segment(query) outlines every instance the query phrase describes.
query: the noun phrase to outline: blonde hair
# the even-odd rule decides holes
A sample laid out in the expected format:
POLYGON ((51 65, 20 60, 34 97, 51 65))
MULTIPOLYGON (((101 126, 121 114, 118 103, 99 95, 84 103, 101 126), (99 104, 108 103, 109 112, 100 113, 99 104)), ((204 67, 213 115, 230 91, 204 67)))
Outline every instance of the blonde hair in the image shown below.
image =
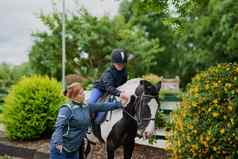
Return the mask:
POLYGON ((67 88, 67 93, 66 91, 65 95, 72 100, 77 100, 79 102, 83 102, 84 98, 84 95, 80 96, 79 95, 80 91, 84 89, 83 88, 80 83, 76 82, 73 83, 69 86, 67 88))

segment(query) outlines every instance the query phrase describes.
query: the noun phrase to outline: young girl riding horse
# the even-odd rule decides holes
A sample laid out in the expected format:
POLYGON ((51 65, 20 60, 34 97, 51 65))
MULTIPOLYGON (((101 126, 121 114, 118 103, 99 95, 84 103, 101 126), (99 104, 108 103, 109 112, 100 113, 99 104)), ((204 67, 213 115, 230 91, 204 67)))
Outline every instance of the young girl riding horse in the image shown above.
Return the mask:
MULTIPOLYGON (((114 49, 111 56, 112 64, 113 65, 108 68, 107 68, 100 78, 100 79, 96 81, 89 97, 88 102, 89 103, 96 103, 100 97, 104 96, 105 94, 117 96, 123 99, 128 100, 128 95, 125 93, 118 90, 117 87, 122 85, 123 84, 127 81, 127 70, 126 66, 127 62, 127 58, 128 58, 125 50, 123 49, 114 49)), ((95 124, 99 124, 103 121, 105 113, 101 112, 96 114, 95 124)))

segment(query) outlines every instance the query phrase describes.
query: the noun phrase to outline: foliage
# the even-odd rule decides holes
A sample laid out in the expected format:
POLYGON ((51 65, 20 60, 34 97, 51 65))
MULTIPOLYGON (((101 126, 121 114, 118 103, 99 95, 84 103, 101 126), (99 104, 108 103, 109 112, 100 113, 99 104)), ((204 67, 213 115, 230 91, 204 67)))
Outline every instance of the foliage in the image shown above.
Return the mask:
POLYGON ((3 109, 3 104, 0 104, 0 113, 2 113, 3 109))
POLYGON ((3 104, 4 98, 8 93, 9 88, 19 79, 23 76, 26 76, 31 74, 32 73, 30 67, 29 68, 29 64, 26 63, 18 66, 9 65, 9 64, 2 63, 1 65, 0 63, 0 113, 2 112, 3 108, 3 104))
POLYGON ((159 111, 156 113, 155 122, 155 127, 158 128, 164 128, 166 125, 166 118, 165 114, 161 111, 159 111))
POLYGON ((148 81, 152 83, 153 84, 158 84, 156 83, 160 82, 161 78, 160 80, 160 77, 154 74, 146 74, 148 75, 143 75, 142 77, 143 79, 148 81))
POLYGON ((3 123, 3 113, 0 113, 0 123, 3 123))
POLYGON ((176 30, 174 34, 174 40, 177 44, 176 45, 177 51, 174 55, 175 58, 174 67, 176 67, 176 73, 181 77, 182 85, 183 85, 190 81, 193 76, 198 72, 205 69, 218 63, 226 63, 238 61, 238 53, 237 55, 238 47, 238 0, 182 0, 173 0, 174 4, 177 8, 178 13, 178 17, 174 19, 174 26, 176 26, 176 30))
MULTIPOLYGON (((148 39, 144 37, 145 32, 127 24, 122 16, 118 16, 111 19, 106 16, 99 18, 91 16, 86 10, 82 9, 79 11, 68 15, 66 19, 66 53, 67 57, 66 70, 66 74, 73 74, 75 73, 81 76, 86 77, 90 80, 95 80, 110 63, 110 59, 111 51, 115 48, 125 48, 129 53, 134 54, 134 59, 130 61, 128 66, 131 78, 136 75, 141 75, 145 72, 150 71, 156 64, 156 58, 160 55, 161 49, 159 43, 159 39, 148 40, 148 39)), ((56 11, 54 13, 47 15, 41 15, 40 18, 44 25, 48 27, 48 32, 39 32, 33 33, 35 40, 30 53, 29 58, 33 68, 37 73, 49 75, 51 77, 61 78, 61 63, 59 62, 61 58, 61 29, 60 12, 56 11)))
POLYGON ((135 0, 123 0, 119 8, 119 13, 124 16, 129 25, 138 27, 141 30, 145 30, 145 37, 152 40, 153 39, 159 38, 160 42, 160 47, 164 50, 160 54, 156 56, 156 64, 153 69, 151 67, 151 72, 167 77, 174 76, 170 74, 174 69, 173 64, 172 66, 173 61, 172 61, 175 50, 174 51, 174 46, 176 41, 173 41, 173 27, 170 23, 171 19, 170 20, 169 5, 168 0, 146 0, 141 1, 135 0))
POLYGON ((188 85, 186 94, 184 95, 180 110, 174 114, 172 127, 173 131, 173 134, 170 139, 174 158, 226 158, 234 159, 238 157, 238 133, 237 129, 238 125, 238 95, 237 97, 238 89, 238 64, 220 64, 210 68, 206 71, 202 72, 194 77, 191 83, 188 85))
POLYGON ((2 88, 6 88, 10 86, 13 82, 15 79, 16 78, 12 75, 15 75, 11 72, 13 72, 12 66, 11 66, 7 64, 1 64, 0 67, 0 87, 2 88))
MULTIPOLYGON (((67 57, 66 70, 66 74, 77 74, 88 78, 86 83, 90 83, 97 78, 110 63, 110 55, 113 48, 125 48, 136 57, 129 62, 130 78, 149 73, 158 74, 167 78, 173 77, 177 75, 180 76, 182 88, 186 85, 196 73, 218 63, 229 62, 233 62, 238 60, 237 47, 238 32, 237 28, 238 10, 237 0, 171 0, 139 0, 124 0, 120 3, 119 12, 119 16, 113 17, 104 16, 100 18, 92 16, 84 9, 70 13, 68 13, 66 20, 66 53, 67 57)), ((59 80, 61 79, 61 16, 59 11, 55 10, 52 14, 45 15, 41 14, 40 19, 48 29, 46 32, 36 32, 32 34, 35 40, 30 52, 30 62, 35 72, 41 74, 46 74, 59 80)))
POLYGON ((29 65, 27 63, 17 66, 10 65, 10 64, 9 64, 4 63, 0 64, 0 87, 3 89, 8 88, 13 84, 19 79, 23 76, 30 75, 31 73, 31 71, 29 65))
POLYGON ((8 92, 7 93, 6 89, 2 88, 0 88, 0 112, 1 114, 3 110, 3 106, 4 98, 6 96, 8 92))
POLYGON ((11 90, 8 95, 5 99, 5 105, 3 114, 4 116, 4 123, 6 127, 6 132, 8 136, 12 139, 17 139, 24 140, 35 139, 40 137, 52 131, 55 122, 56 116, 57 111, 60 105, 65 100, 62 94, 60 84, 56 80, 45 77, 35 75, 31 77, 25 77, 20 80, 11 90))

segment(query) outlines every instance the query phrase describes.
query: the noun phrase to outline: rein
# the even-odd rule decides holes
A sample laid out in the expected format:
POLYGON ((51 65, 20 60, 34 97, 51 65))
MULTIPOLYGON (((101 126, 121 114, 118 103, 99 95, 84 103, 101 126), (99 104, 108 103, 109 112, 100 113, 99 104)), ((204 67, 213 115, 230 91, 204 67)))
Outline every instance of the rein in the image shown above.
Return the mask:
POLYGON ((149 95, 143 93, 141 96, 137 96, 138 99, 139 97, 139 101, 135 103, 135 104, 139 106, 138 109, 139 107, 139 119, 138 119, 133 116, 126 110, 124 109, 126 108, 122 108, 123 111, 131 118, 136 121, 138 125, 141 124, 142 121, 146 121, 155 120, 155 118, 145 118, 141 119, 141 115, 143 103, 143 99, 144 97, 148 97, 155 98, 158 103, 158 99, 157 96, 149 95))

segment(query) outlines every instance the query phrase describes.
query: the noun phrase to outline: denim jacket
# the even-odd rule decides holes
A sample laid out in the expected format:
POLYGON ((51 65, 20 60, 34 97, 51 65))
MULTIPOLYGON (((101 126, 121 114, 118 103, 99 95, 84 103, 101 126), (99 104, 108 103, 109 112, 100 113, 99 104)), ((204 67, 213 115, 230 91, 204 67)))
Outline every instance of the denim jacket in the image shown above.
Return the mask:
POLYGON ((89 126, 91 126, 91 121, 90 114, 96 112, 103 112, 116 109, 121 107, 122 106, 120 102, 108 103, 95 103, 83 104, 74 102, 70 102, 72 103, 62 105, 60 109, 58 114, 54 132, 53 133, 51 140, 51 144, 55 145, 58 144, 62 144, 63 146, 63 150, 67 152, 73 152, 78 150, 81 144, 83 139, 86 135, 89 126))

